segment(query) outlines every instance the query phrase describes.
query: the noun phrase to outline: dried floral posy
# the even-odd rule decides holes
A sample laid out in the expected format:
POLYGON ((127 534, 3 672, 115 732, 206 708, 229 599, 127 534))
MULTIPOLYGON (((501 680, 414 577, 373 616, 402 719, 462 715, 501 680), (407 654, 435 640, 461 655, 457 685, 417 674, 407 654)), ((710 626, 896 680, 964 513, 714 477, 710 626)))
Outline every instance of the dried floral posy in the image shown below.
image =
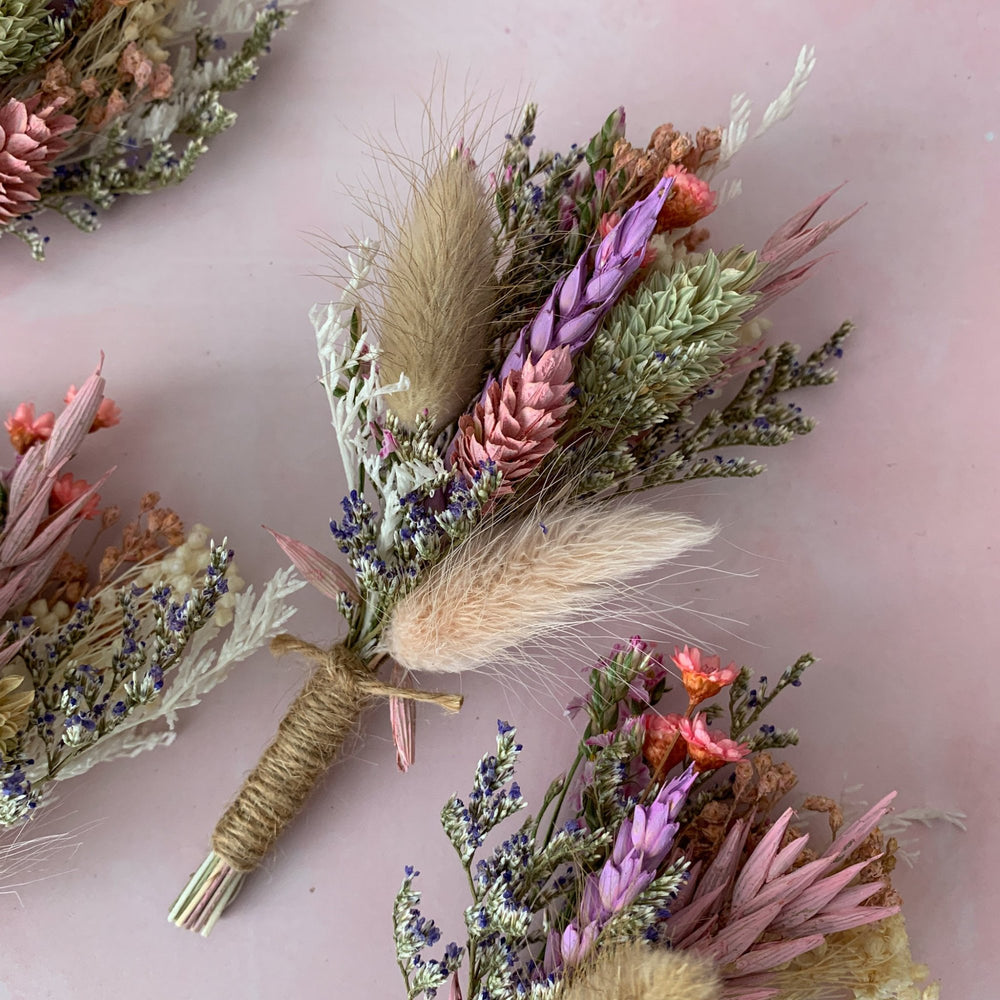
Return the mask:
MULTIPOLYGON (((300 807, 370 700, 387 697, 400 766, 413 762, 413 700, 430 700, 454 709, 456 699, 416 691, 414 676, 485 668, 634 591, 632 581, 712 539, 715 529, 635 501, 633 495, 654 486, 702 478, 754 476, 762 467, 729 449, 783 444, 813 427, 790 395, 831 381, 848 323, 805 359, 789 344, 764 346, 762 309, 800 283, 816 263, 802 258, 849 217, 812 224, 830 194, 788 219, 760 249, 710 248, 702 223, 734 189, 713 184, 746 136, 747 105, 726 129, 703 129, 691 138, 663 124, 643 152, 626 142, 624 110, 614 111, 590 140, 563 154, 533 154, 536 108, 530 104, 493 161, 481 164, 478 144, 458 127, 417 157, 389 154, 387 168, 412 163, 395 206, 371 196, 378 237, 347 257, 341 299, 313 310, 321 372, 348 487, 332 535, 349 568, 311 546, 274 531, 275 537, 302 573, 338 605, 347 633, 329 649, 285 637, 277 650, 302 653, 316 668, 259 764, 214 831, 213 850, 170 911, 174 922, 206 933, 300 807), (736 381, 733 399, 723 402, 722 388, 736 381)), ((790 87, 764 114, 762 128, 784 116, 812 67, 811 52, 803 51, 790 87)), ((687 720, 695 737, 715 746, 701 721, 687 720)))
POLYGON ((209 530, 200 524, 186 531, 176 513, 160 505, 157 492, 143 495, 136 518, 122 522, 118 507, 101 507, 97 486, 76 478, 66 467, 91 433, 119 424, 120 409, 105 396, 100 368, 78 390, 71 385, 62 414, 36 414, 32 403, 22 403, 9 413, 5 425, 15 452, 13 467, 0 476, 0 828, 0 878, 14 873, 25 857, 26 822, 48 801, 58 782, 83 773, 98 762, 172 742, 177 711, 193 705, 237 663, 270 639, 293 613, 286 598, 302 584, 288 571, 277 574, 258 599, 239 576, 228 544, 211 542, 209 530), (92 554, 99 537, 117 529, 121 538, 107 543, 99 559, 92 554), (99 529, 86 551, 77 546, 90 520, 99 529))

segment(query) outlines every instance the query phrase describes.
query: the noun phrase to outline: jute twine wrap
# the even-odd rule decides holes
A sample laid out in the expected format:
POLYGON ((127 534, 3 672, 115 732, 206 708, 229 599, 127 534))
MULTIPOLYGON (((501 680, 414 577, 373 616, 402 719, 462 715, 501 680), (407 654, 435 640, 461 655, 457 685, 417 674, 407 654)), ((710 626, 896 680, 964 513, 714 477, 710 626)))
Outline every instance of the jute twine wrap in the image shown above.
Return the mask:
POLYGON ((232 868, 245 873, 256 869, 290 821, 299 812, 317 781, 331 764, 365 707, 376 697, 398 697, 435 703, 452 712, 461 706, 461 696, 436 694, 394 687, 381 683, 364 661, 341 644, 326 650, 289 635, 278 635, 270 646, 276 656, 298 652, 316 667, 280 723, 276 735, 215 828, 212 839, 213 851, 232 868))

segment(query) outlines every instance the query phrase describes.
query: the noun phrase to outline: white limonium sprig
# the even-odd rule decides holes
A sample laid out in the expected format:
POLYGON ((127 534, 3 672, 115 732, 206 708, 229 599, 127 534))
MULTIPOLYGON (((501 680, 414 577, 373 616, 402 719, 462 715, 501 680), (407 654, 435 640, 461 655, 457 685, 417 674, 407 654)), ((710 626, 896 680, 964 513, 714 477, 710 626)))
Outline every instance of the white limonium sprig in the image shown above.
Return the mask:
POLYGON ((321 383, 326 391, 331 411, 331 423, 335 431, 349 490, 363 493, 363 476, 372 467, 367 460, 373 446, 369 420, 378 411, 378 401, 382 396, 409 387, 405 377, 389 386, 381 386, 373 368, 369 377, 360 377, 365 367, 376 365, 378 350, 366 333, 360 312, 361 294, 368 285, 378 248, 375 241, 361 240, 356 254, 347 255, 350 274, 338 302, 314 306, 309 315, 316 332, 317 349, 321 367, 321 383))

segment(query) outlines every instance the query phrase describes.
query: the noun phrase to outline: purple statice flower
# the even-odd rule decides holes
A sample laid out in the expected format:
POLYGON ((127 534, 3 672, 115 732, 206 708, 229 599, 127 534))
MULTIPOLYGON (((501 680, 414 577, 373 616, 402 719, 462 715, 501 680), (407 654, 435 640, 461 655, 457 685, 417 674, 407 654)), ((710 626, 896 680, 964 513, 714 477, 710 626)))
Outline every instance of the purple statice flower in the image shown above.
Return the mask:
POLYGON ((566 346, 575 354, 590 342, 603 318, 615 303, 627 284, 641 265, 647 244, 653 232, 658 215, 672 184, 672 178, 660 181, 649 195, 628 208, 617 226, 601 241, 592 257, 590 248, 584 252, 573 269, 558 280, 549 297, 531 322, 522 329, 515 345, 503 363, 497 378, 501 380, 514 371, 522 369, 527 359, 537 362, 542 354, 557 347, 566 346))
POLYGON ((545 956, 546 972, 576 965, 587 953, 610 918, 630 905, 656 877, 659 868, 668 855, 679 827, 678 818, 697 774, 691 766, 682 774, 665 784, 649 806, 636 805, 632 814, 619 828, 611 854, 599 871, 588 876, 583 891, 578 916, 561 933, 554 929, 549 936, 545 956))

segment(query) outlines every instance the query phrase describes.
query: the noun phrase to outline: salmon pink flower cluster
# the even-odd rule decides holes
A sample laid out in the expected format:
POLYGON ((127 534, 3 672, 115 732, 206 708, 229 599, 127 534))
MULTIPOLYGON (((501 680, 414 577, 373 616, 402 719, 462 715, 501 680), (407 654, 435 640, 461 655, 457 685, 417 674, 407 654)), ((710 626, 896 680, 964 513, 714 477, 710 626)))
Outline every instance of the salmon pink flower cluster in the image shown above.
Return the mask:
POLYGON ((4 424, 9 436, 11 444, 18 454, 22 455, 36 443, 46 441, 51 435, 55 419, 54 412, 45 412, 36 418, 34 404, 30 402, 21 402, 7 417, 4 424))

